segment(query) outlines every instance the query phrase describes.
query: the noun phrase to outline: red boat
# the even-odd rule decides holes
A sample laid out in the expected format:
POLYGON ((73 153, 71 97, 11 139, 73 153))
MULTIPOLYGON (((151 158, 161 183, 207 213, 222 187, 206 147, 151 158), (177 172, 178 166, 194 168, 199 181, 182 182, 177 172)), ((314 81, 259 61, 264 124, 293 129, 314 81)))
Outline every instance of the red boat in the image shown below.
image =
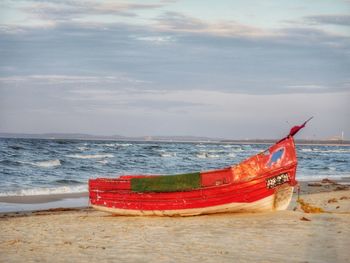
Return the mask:
POLYGON ((120 215, 146 215, 169 216, 184 216, 228 212, 251 212, 283 210, 287 208, 292 197, 294 187, 297 183, 295 178, 297 163, 296 152, 293 137, 299 130, 305 126, 306 122, 302 125, 293 127, 288 136, 284 138, 263 152, 249 158, 238 164, 223 169, 194 173, 174 175, 126 175, 115 179, 105 178, 89 179, 89 192, 90 204, 96 209, 120 215))

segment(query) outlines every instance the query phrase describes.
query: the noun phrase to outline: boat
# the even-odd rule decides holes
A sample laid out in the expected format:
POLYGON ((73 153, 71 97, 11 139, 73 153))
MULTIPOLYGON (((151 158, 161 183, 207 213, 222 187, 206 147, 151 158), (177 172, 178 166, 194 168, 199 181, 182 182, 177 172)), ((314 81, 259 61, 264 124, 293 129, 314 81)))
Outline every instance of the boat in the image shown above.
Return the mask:
POLYGON ((117 178, 98 178, 89 180, 89 197, 90 205, 96 209, 117 215, 140 216, 186 216, 230 212, 255 212, 285 210, 288 206, 291 200, 294 188, 297 184, 296 176, 297 160, 295 143, 293 137, 311 118, 299 126, 294 126, 287 136, 277 142, 261 153, 252 156, 238 164, 216 170, 173 175, 124 175, 117 178))

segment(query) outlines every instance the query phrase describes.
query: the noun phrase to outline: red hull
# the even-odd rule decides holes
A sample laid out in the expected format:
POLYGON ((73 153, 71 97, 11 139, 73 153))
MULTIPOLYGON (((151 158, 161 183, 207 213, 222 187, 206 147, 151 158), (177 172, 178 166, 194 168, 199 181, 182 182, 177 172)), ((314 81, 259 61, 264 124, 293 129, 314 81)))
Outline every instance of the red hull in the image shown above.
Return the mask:
MULTIPOLYGON (((165 215, 172 215, 171 211, 195 211, 194 214, 202 214, 208 211, 222 211, 208 208, 219 207, 224 207, 228 204, 251 204, 270 197, 275 197, 280 188, 293 187, 296 183, 295 177, 296 171, 297 161, 293 137, 290 136, 272 146, 266 151, 249 158, 239 164, 219 170, 202 172, 200 174, 200 188, 186 191, 166 192, 133 192, 131 185, 131 179, 136 178, 144 178, 149 176, 140 175, 136 176, 122 176, 116 179, 98 178, 89 180, 89 191, 90 203, 95 207, 104 210, 122 214, 139 214, 135 211, 147 212, 152 210, 156 215, 160 211, 167 211, 165 215)), ((275 199, 271 199, 271 210, 277 209, 275 199)), ((184 212, 179 212, 179 214, 184 214, 184 212)))

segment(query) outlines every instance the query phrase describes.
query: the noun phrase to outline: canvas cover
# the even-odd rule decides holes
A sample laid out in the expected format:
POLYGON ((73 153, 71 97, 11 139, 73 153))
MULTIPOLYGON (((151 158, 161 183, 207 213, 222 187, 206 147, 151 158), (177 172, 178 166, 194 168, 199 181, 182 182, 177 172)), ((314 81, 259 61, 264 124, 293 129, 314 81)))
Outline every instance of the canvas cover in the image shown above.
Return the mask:
POLYGON ((201 188, 201 183, 200 172, 195 172, 197 173, 192 173, 173 175, 159 176, 139 178, 135 178, 131 179, 131 190, 134 192, 167 192, 188 191, 196 189, 201 188))

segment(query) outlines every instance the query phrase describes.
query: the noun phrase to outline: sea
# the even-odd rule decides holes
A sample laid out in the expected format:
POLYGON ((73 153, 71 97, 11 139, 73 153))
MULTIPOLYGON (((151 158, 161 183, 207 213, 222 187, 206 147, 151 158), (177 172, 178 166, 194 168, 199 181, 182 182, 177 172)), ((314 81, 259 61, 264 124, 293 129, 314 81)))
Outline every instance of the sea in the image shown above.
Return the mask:
MULTIPOLYGON (((161 142, 103 141, 81 140, 34 139, 0 138, 0 196, 24 196, 87 192, 88 178, 106 177, 113 178, 123 175, 138 174, 155 174, 164 175, 222 168, 238 163, 252 155, 256 154, 267 149, 270 145, 264 144, 193 143, 161 142)), ((335 179, 350 178, 350 146, 302 145, 297 145, 298 164, 297 173, 297 179, 301 181, 316 180, 326 178, 335 179)))

